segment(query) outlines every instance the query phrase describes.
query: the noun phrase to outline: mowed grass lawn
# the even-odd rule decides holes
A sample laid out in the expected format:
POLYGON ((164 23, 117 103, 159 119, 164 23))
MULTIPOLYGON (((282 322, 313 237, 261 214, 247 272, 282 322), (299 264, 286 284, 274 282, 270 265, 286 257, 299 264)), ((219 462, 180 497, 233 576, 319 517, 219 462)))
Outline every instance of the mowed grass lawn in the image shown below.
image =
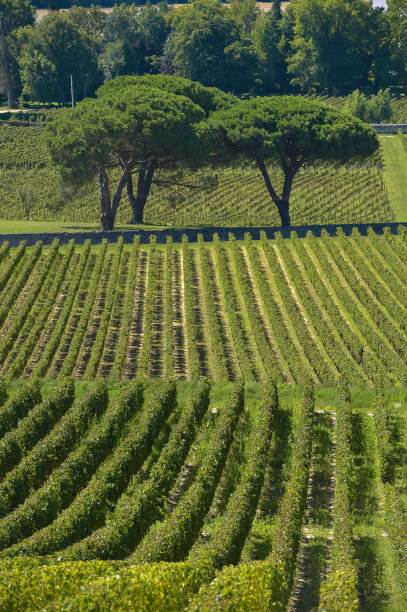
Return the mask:
POLYGON ((383 176, 389 197, 391 206, 395 213, 397 222, 403 222, 407 221, 407 153, 399 137, 393 136, 381 135, 379 137, 384 161, 383 176))
MULTIPOLYGON (((101 229, 100 224, 96 223, 67 222, 51 221, 8 220, 7 220, 0 218, 0 234, 15 233, 25 233, 68 232, 79 232, 98 231, 101 229)), ((141 229, 145 230, 156 229, 163 229, 164 226, 144 224, 117 224, 114 230, 132 230, 141 229)))

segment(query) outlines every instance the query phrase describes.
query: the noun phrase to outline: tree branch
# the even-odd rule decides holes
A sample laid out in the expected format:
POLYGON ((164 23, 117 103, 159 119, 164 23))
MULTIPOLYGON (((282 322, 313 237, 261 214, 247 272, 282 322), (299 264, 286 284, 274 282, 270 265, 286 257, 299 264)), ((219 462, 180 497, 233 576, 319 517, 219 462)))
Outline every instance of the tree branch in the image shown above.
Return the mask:
POLYGON ((270 178, 264 162, 260 160, 256 160, 256 162, 262 174, 268 191, 274 203, 278 206, 280 202, 280 199, 272 186, 270 178))

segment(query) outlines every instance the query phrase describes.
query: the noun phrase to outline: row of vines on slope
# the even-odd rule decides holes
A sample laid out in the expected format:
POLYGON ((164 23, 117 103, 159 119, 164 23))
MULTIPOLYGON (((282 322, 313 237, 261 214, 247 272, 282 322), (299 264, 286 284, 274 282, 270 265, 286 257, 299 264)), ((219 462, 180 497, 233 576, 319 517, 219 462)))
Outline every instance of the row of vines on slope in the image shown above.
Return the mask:
POLYGON ((220 380, 243 377, 247 380, 302 381, 309 377, 315 382, 330 382, 343 373, 353 382, 373 380, 378 373, 391 382, 405 382, 407 344, 405 286, 407 278, 405 229, 401 228, 398 237, 389 234, 360 236, 356 230, 350 238, 343 235, 299 238, 293 233, 291 239, 253 240, 221 242, 215 233, 213 243, 177 244, 141 246, 137 240, 133 246, 124 245, 121 239, 114 245, 92 246, 89 241, 79 248, 72 240, 67 247, 60 248, 56 240, 50 248, 39 244, 29 248, 23 243, 16 249, 4 249, 0 270, 3 300, 0 310, 0 371, 6 377, 71 375, 91 380, 96 375, 117 380, 136 376, 195 378, 207 375, 220 380))
POLYGON ((0 598, 2 609, 96 610, 108 606, 128 610, 282 610, 293 605, 300 567, 304 537, 313 526, 309 519, 313 506, 312 487, 323 442, 321 424, 332 420, 332 437, 330 471, 333 503, 328 505, 332 536, 324 549, 324 572, 313 601, 320 610, 357 610, 366 596, 362 582, 367 558, 359 558, 356 476, 360 461, 353 438, 360 413, 375 437, 371 455, 377 463, 384 505, 370 510, 372 524, 383 514, 387 523, 390 557, 383 560, 398 587, 398 602, 406 601, 407 558, 405 549, 406 509, 402 491, 406 481, 396 457, 405 415, 394 400, 403 397, 400 389, 386 390, 380 382, 366 396, 362 409, 360 388, 351 392, 343 379, 334 393, 325 388, 314 389, 310 379, 301 387, 277 386, 272 382, 246 386, 242 380, 217 386, 203 377, 196 386, 164 381, 158 384, 146 381, 125 382, 113 397, 104 380, 87 386, 84 395, 69 377, 41 387, 36 379, 12 386, 0 379, 0 489, 0 598))

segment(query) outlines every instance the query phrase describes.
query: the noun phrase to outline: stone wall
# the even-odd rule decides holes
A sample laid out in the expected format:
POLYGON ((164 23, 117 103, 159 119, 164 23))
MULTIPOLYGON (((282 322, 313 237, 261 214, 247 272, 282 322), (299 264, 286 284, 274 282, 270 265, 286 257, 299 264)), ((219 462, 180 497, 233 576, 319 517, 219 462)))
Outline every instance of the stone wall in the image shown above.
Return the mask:
POLYGON ((140 244, 146 244, 150 242, 150 237, 155 234, 158 245, 166 242, 166 236, 171 236, 174 242, 181 242, 184 234, 188 237, 189 242, 196 242, 198 234, 203 234, 204 241, 212 241, 214 233, 218 233, 221 240, 228 240, 230 231, 239 240, 243 239, 245 233, 249 233, 255 241, 260 238, 260 231, 264 230, 268 238, 274 238, 277 232, 281 232, 284 237, 289 238, 291 231, 296 231, 299 237, 305 237, 309 230, 316 236, 320 236, 324 228, 330 235, 335 236, 337 227, 341 227, 345 235, 350 235, 353 228, 357 228, 362 235, 366 235, 368 228, 372 227, 376 234, 382 234, 384 228, 388 227, 393 234, 397 233, 399 225, 407 227, 407 223, 378 223, 374 224, 339 224, 325 225, 293 226, 289 228, 275 227, 220 227, 188 228, 156 230, 133 230, 101 232, 31 233, 9 234, 0 234, 0 244, 5 241, 9 241, 11 247, 16 247, 23 240, 27 240, 27 246, 32 246, 40 239, 44 245, 50 245, 55 238, 59 239, 61 245, 67 244, 70 239, 75 239, 77 244, 83 244, 87 239, 91 239, 93 244, 98 244, 106 237, 112 244, 122 235, 125 244, 132 244, 135 235, 140 235, 140 244))
POLYGON ((375 129, 376 133, 381 134, 397 134, 400 129, 403 133, 407 133, 407 124, 370 124, 373 129, 375 129))

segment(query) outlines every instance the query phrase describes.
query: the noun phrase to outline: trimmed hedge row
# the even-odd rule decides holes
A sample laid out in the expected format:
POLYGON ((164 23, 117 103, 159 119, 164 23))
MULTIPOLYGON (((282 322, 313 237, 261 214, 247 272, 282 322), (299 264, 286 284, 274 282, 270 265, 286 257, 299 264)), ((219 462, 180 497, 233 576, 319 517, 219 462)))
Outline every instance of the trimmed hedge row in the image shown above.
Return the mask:
POLYGON ((2 262, 4 258, 8 255, 9 251, 10 245, 9 241, 5 241, 1 244, 0 249, 0 263, 2 262))
POLYGON ((45 346, 41 352, 41 357, 33 368, 32 373, 35 376, 44 376, 51 362, 66 327, 66 324, 72 310, 73 304, 77 294, 80 284, 89 256, 91 248, 91 240, 86 240, 81 251, 79 263, 74 272, 74 276, 73 280, 69 285, 68 291, 64 299, 63 305, 54 328, 50 333, 45 346))
POLYGON ((373 406, 373 414, 375 425, 375 435, 377 447, 381 480, 384 485, 384 510, 386 524, 388 532, 394 570, 403 599, 407 604, 407 513, 394 485, 395 473, 395 467, 392 455, 391 433, 389 425, 389 411, 382 384, 378 384, 375 388, 375 396, 373 406))
POLYGON ((214 357, 216 365, 216 378, 219 380, 226 380, 229 378, 226 358, 225 357, 225 348, 221 328, 219 321, 219 311, 214 301, 213 288, 213 275, 210 269, 209 260, 209 250, 204 246, 203 235, 198 233, 198 245, 199 263, 202 276, 203 296, 208 321, 210 345, 211 351, 214 357))
MULTIPOLYGON (((291 232, 291 241, 286 241, 281 238, 278 241, 278 248, 283 258, 287 271, 296 287, 301 300, 309 318, 317 334, 321 339, 323 346, 332 362, 335 369, 335 379, 340 372, 344 372, 348 376, 352 376, 353 380, 357 381, 364 378, 364 374, 362 368, 357 368, 354 359, 352 359, 349 352, 343 344, 335 337, 336 327, 329 324, 329 323, 321 313, 320 307, 314 297, 308 290, 300 291, 304 283, 304 279, 294 259, 292 251, 290 247, 293 243, 298 246, 299 240, 295 232, 291 232)), ((309 272, 308 267, 305 271, 309 272)), ((318 297, 320 297, 318 289, 318 297)))
POLYGON ((321 584, 319 611, 335 611, 339 612, 344 610, 355 611, 359 610, 359 604, 357 588, 357 571, 354 559, 352 520, 349 492, 353 474, 353 464, 350 446, 351 425, 349 416, 351 412, 350 394, 348 385, 342 378, 338 384, 336 407, 335 434, 335 484, 333 514, 333 537, 331 553, 331 564, 327 579, 321 584))
MULTIPOLYGON (((275 299, 274 293, 271 289, 268 275, 262 264, 260 257, 260 250, 251 244, 247 245, 247 251, 254 279, 264 305, 266 314, 270 323, 270 327, 274 335, 274 340, 279 351, 285 360, 284 366, 287 371, 293 378, 296 382, 306 379, 307 373, 302 363, 298 358, 298 354, 287 329, 279 307, 275 299)), ((262 242, 267 241, 266 235, 262 233, 262 242)))
POLYGON ((338 265, 345 275, 348 283, 377 326, 390 342, 398 356, 400 363, 399 378, 404 381, 403 377, 405 368, 402 359, 405 353, 407 334, 405 328, 406 308, 401 306, 389 289, 388 284, 383 278, 386 270, 382 267, 379 272, 381 277, 377 278, 371 267, 364 260, 363 251, 357 246, 361 238, 358 231, 355 227, 352 231, 352 238, 346 237, 343 231, 338 233, 338 238, 334 241, 326 240, 329 249, 334 254, 338 265), (362 284, 354 273, 351 264, 353 265, 363 279, 368 279, 368 289, 362 284), (370 292, 376 297, 380 306, 372 299, 370 292), (350 263, 342 256, 344 251, 350 263))
MULTIPOLYGON (((296 302, 280 264, 275 247, 272 241, 267 241, 262 238, 262 245, 270 267, 273 273, 273 277, 290 319, 291 323, 300 342, 302 350, 309 364, 307 375, 313 379, 317 378, 319 381, 332 379, 332 373, 325 360, 321 358, 318 347, 307 326, 296 302)), ((276 238, 282 239, 277 231, 276 238)))
POLYGON ((187 612, 245 612, 282 611, 286 609, 285 603, 289 592, 282 564, 274 563, 270 561, 264 561, 225 567, 222 571, 218 571, 213 581, 208 585, 204 585, 186 608, 187 612))
POLYGON ((253 366, 248 355, 244 329, 241 320, 238 315, 239 307, 233 281, 224 248, 223 249, 218 233, 213 235, 213 241, 216 265, 222 296, 226 306, 228 323, 233 341, 236 354, 241 372, 245 379, 250 380, 255 380, 255 374, 253 366))
POLYGON ((65 459, 79 441, 96 417, 106 410, 108 398, 106 384, 100 380, 94 387, 82 400, 76 401, 63 417, 47 436, 40 441, 32 450, 6 477, 0 486, 0 517, 4 517, 9 512, 24 501, 31 491, 39 487, 50 473, 65 459))
MULTIPOLYGON (((76 595, 77 591, 99 578, 110 574, 120 569, 120 563, 108 562, 43 564, 43 560, 24 558, 13 558, 0 560, 0 604, 2 612, 15 612, 39 610, 55 610, 53 601, 58 598, 62 600, 76 595)), ((64 609, 61 603, 59 609, 64 609)))
POLYGON ((132 475, 137 472, 147 457, 164 423, 175 406, 176 400, 176 386, 174 381, 169 381, 164 386, 163 390, 155 394, 142 412, 139 419, 135 419, 127 430, 124 438, 94 474, 88 484, 77 496, 70 506, 61 512, 54 522, 8 551, 7 554, 48 554, 63 549, 86 536, 91 532, 104 524, 107 511, 113 506, 126 487, 132 475))
POLYGON ((407 229, 401 225, 398 228, 398 235, 397 237, 393 235, 385 227, 383 234, 384 240, 380 242, 381 246, 387 245, 386 251, 388 250, 393 253, 393 256, 396 255, 396 265, 394 269, 398 274, 405 278, 407 271, 407 267, 405 263, 407 252, 407 245, 406 241, 407 237, 407 229))
POLYGON ((388 405, 384 395, 384 390, 381 384, 375 385, 375 395, 372 410, 374 419, 376 440, 378 452, 379 466, 381 479, 384 483, 388 482, 390 483, 394 481, 394 467, 392 460, 392 454, 391 435, 389 427, 389 416, 388 405))
POLYGON ((394 569, 397 579, 405 604, 407 604, 407 514, 401 500, 398 496, 394 487, 386 483, 384 488, 385 494, 385 513, 386 521, 392 553, 394 569))
POLYGON ((143 335, 137 371, 137 376, 147 376, 150 362, 151 346, 153 333, 155 312, 154 305, 157 290, 158 278, 158 254, 156 248, 156 240, 155 235, 151 237, 151 245, 149 251, 149 262, 146 295, 143 325, 143 335))
POLYGON ((390 283, 389 287, 392 287, 397 294, 398 298, 402 296, 402 303, 407 304, 407 289, 406 285, 407 279, 407 267, 402 263, 397 255, 397 249, 393 246, 395 242, 400 242, 400 238, 392 237, 388 228, 384 228, 383 235, 380 239, 370 226, 367 231, 368 239, 364 238, 359 234, 357 237, 358 246, 368 257, 369 262, 375 263, 381 276, 383 271, 390 283))
MULTIPOLYGON (((49 524, 58 517, 60 512, 69 505, 78 493, 86 484, 101 464, 107 457, 118 440, 127 421, 137 415, 143 405, 143 387, 141 383, 137 382, 122 391, 116 401, 107 408, 99 422, 94 425, 78 446, 52 474, 45 484, 26 499, 25 503, 20 506, 0 523, 0 547, 3 548, 21 540, 49 524), (4 530, 8 531, 7 541, 4 534, 4 530)), ((13 554, 18 551, 20 544, 13 548, 13 554)), ((23 542, 22 546, 26 552, 27 548, 23 542)))
POLYGON ((264 368, 268 377, 272 378, 276 381, 281 382, 283 378, 275 355, 266 331, 262 317, 255 296, 252 283, 248 273, 247 266, 243 252, 239 247, 233 234, 229 234, 229 241, 231 245, 231 250, 237 274, 236 275, 237 282, 244 302, 251 329, 251 333, 255 341, 264 368))
POLYGON ((45 400, 30 409, 27 415, 18 422, 17 427, 7 433, 0 442, 0 481, 5 474, 21 461, 21 460, 33 447, 38 441, 42 439, 59 420, 72 404, 74 400, 75 391, 73 379, 62 379, 51 395, 45 400))
POLYGON ((22 305, 7 331, 2 338, 0 342, 0 362, 4 361, 13 345, 15 339, 25 325, 36 301, 38 295, 43 288, 45 281, 54 262, 58 254, 59 248, 59 241, 55 239, 43 262, 39 273, 36 277, 34 282, 24 299, 22 305))
MULTIPOLYGON (((389 373, 393 371, 395 355, 389 351, 377 334, 377 327, 371 325, 369 320, 365 316, 358 306, 354 299, 351 299, 346 288, 334 267, 333 268, 326 254, 330 252, 326 248, 325 244, 328 238, 328 234, 323 230, 321 234, 325 240, 321 241, 309 232, 306 239, 307 248, 311 250, 318 264, 324 275, 327 282, 329 282, 341 305, 342 310, 352 323, 352 327, 362 331, 365 336, 362 341, 367 348, 362 347, 360 351, 360 362, 364 367, 369 378, 373 379, 378 369, 384 370, 387 366, 389 373), (364 353, 369 355, 367 360, 364 353), (380 355, 380 362, 377 356, 380 355)), ((358 347, 355 345, 356 353, 357 358, 358 347)))
POLYGON ((215 569, 219 569, 225 565, 238 563, 240 556, 256 510, 269 455, 272 434, 276 419, 277 412, 279 408, 277 390, 273 383, 269 382, 265 386, 257 420, 253 429, 249 454, 239 483, 230 498, 220 523, 210 532, 211 538, 209 543, 203 543, 189 555, 189 560, 193 562, 202 561, 210 565, 215 569))
MULTIPOLYGON (((19 420, 24 418, 34 407, 41 402, 41 395, 39 383, 37 379, 31 379, 23 384, 22 388, 12 395, 0 409, 0 439, 17 425, 19 420)), ((6 398, 3 394, 3 401, 6 398)), ((3 383, 3 393, 5 390, 3 383)))
POLYGON ((138 547, 130 559, 137 562, 174 561, 180 561, 185 559, 192 545, 198 536, 202 527, 205 516, 212 502, 214 492, 222 474, 223 469, 239 418, 244 408, 244 384, 241 380, 233 385, 225 407, 221 412, 215 431, 210 441, 209 446, 196 475, 193 483, 181 499, 171 515, 161 523, 156 523, 138 547))
POLYGON ((135 299, 135 289, 137 277, 137 272, 139 257, 139 249, 140 239, 137 234, 134 239, 134 245, 130 256, 130 260, 127 278, 127 284, 125 290, 125 297, 122 320, 121 329, 116 347, 114 360, 111 372, 111 377, 116 380, 120 378, 126 357, 133 312, 133 307, 135 299))
POLYGON ((173 322, 174 315, 173 310, 172 288, 173 267, 172 263, 173 257, 173 242, 171 237, 167 235, 166 248, 165 281, 165 312, 164 316, 165 324, 165 346, 164 369, 166 377, 174 376, 174 354, 175 348, 173 322))
MULTIPOLYGON (((88 327, 88 323, 93 307, 96 296, 100 278, 102 274, 106 256, 108 241, 104 238, 102 241, 100 251, 88 287, 85 301, 80 318, 75 328, 75 331, 69 343, 69 348, 62 365, 59 374, 63 376, 71 375, 75 365, 82 343, 84 337, 88 327)), ((78 290, 81 291, 82 287, 78 290)))
MULTIPOLYGON (((358 366, 357 374, 358 378, 363 378, 364 373, 362 368, 363 348, 363 344, 347 323, 339 310, 336 306, 327 288, 317 270, 303 242, 295 232, 291 232, 292 237, 291 244, 294 248, 312 285, 317 293, 322 305, 328 316, 335 334, 337 333, 347 350, 343 351, 344 356, 348 352, 358 366)), ((347 359, 349 374, 353 379, 356 374, 351 359, 347 359)), ((285 249, 289 251, 288 245, 285 249)), ((282 244, 279 248, 281 251, 282 244)))
POLYGON ((21 269, 17 272, 18 276, 13 281, 8 291, 2 294, 2 303, 0 309, 0 325, 2 325, 8 316, 10 310, 23 289, 32 271, 42 252, 42 241, 38 241, 31 252, 21 269))
POLYGON ((22 342, 17 341, 17 350, 12 351, 8 354, 7 361, 8 368, 7 375, 12 378, 18 375, 23 371, 24 367, 36 344, 43 330, 49 315, 52 310, 74 254, 75 243, 73 239, 69 244, 66 253, 59 262, 58 253, 53 261, 53 265, 50 265, 48 273, 44 279, 44 284, 35 303, 25 318, 24 325, 20 331, 20 337, 24 338, 22 342))
POLYGON ((3 404, 7 401, 8 397, 8 391, 6 381, 3 377, 0 377, 0 409, 2 408, 3 404))
MULTIPOLYGON (((343 275, 351 291, 368 316, 363 314, 363 324, 357 323, 361 329, 366 329, 367 322, 373 333, 369 338, 369 345, 375 346, 375 352, 381 356, 382 366, 380 370, 386 375, 386 368, 399 380, 403 380, 405 376, 405 366, 402 358, 405 351, 406 335, 397 328, 387 312, 383 312, 371 297, 365 286, 361 284, 357 276, 342 254, 341 245, 351 242, 344 234, 342 229, 338 227, 337 238, 330 238, 326 231, 321 232, 322 243, 327 252, 331 254, 338 268, 343 275), (391 347, 387 345, 384 339, 390 343, 391 347)), ((363 275, 365 279, 369 279, 369 284, 373 282, 372 273, 364 267, 360 257, 358 257, 358 268, 364 270, 363 275)), ((348 296, 346 300, 347 307, 352 301, 348 296)), ((380 304, 384 296, 384 292, 380 297, 380 304)), ((354 306, 351 313, 356 313, 354 306)), ((348 250, 352 249, 351 243, 348 250)))
POLYGON ((297 558, 300 546, 302 527, 304 522, 307 498, 307 494, 312 445, 312 438, 314 415, 314 397, 312 381, 307 381, 303 388, 298 427, 296 433, 289 478, 277 517, 274 533, 272 551, 268 560, 272 561, 278 566, 282 564, 289 589, 291 589, 295 573, 297 558))
POLYGON ((294 575, 306 505, 314 413, 314 399, 312 383, 308 381, 304 387, 298 425, 289 478, 277 518, 274 534, 272 552, 265 561, 225 567, 216 573, 214 580, 208 585, 204 585, 196 596, 192 600, 187 610, 191 612, 214 612, 218 611, 243 612, 257 612, 261 610, 286 610, 294 575))
POLYGON ((91 356, 87 364, 83 379, 90 380, 96 375, 100 360, 102 355, 114 301, 117 281, 119 277, 120 266, 122 261, 123 243, 123 238, 121 235, 118 239, 113 261, 111 266, 108 284, 107 284, 102 314, 99 321, 95 340, 93 344, 91 356))
POLYGON ((209 406, 210 381, 206 379, 201 379, 192 397, 185 408, 178 423, 173 427, 168 441, 162 451, 147 480, 142 483, 131 484, 118 501, 113 514, 109 518, 106 525, 69 549, 63 554, 64 558, 84 559, 95 558, 123 558, 127 556, 134 550, 153 522, 159 518, 165 499, 179 472, 196 435, 200 423, 209 406))
MULTIPOLYGON (((4 288, 19 262, 25 253, 26 249, 26 241, 21 241, 19 245, 16 249, 3 265, 0 270, 0 290, 1 292, 4 288)), ((2 248, 2 259, 9 251, 9 246, 2 248)))
MULTIPOLYGON (((49 608, 55 612, 66 610, 73 610, 80 612, 107 610, 119 610, 123 612, 178 612, 184 609, 191 597, 198 589, 205 577, 205 568, 187 563, 154 563, 129 566, 122 565, 114 572, 112 566, 108 574, 99 578, 89 577, 88 581, 82 580, 83 585, 80 590, 76 589, 76 595, 66 598, 63 591, 57 599, 51 602, 49 608)), ((97 571, 100 566, 96 564, 93 571, 97 571)), ((81 567, 85 568, 87 564, 83 563, 81 567)), ((67 590, 72 588, 67 584, 67 590)), ((64 580, 64 585, 69 581, 64 580)))
POLYGON ((198 379, 200 372, 200 367, 196 336, 196 327, 194 311, 194 307, 192 299, 191 272, 191 254, 189 249, 187 235, 182 235, 182 264, 184 287, 184 302, 185 310, 186 332, 186 339, 188 359, 188 365, 189 375, 191 379, 198 379))

